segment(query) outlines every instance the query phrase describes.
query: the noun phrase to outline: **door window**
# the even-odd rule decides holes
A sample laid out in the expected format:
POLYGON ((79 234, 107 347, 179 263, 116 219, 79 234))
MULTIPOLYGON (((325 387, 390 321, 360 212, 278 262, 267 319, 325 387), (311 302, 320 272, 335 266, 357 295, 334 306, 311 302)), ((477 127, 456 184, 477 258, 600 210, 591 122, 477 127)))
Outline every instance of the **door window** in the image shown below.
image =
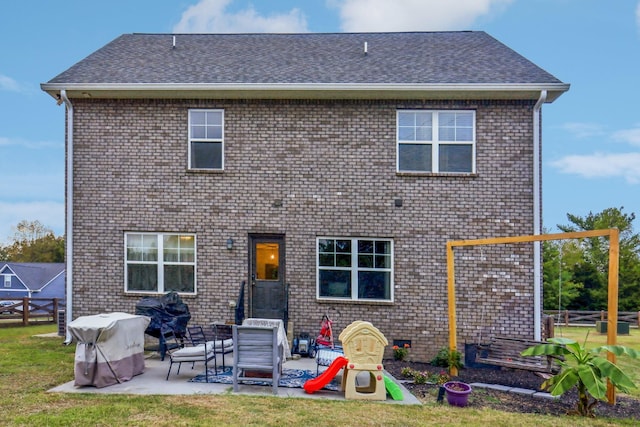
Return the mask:
POLYGON ((258 280, 271 280, 275 281, 279 280, 279 243, 256 243, 256 269, 255 273, 258 280))

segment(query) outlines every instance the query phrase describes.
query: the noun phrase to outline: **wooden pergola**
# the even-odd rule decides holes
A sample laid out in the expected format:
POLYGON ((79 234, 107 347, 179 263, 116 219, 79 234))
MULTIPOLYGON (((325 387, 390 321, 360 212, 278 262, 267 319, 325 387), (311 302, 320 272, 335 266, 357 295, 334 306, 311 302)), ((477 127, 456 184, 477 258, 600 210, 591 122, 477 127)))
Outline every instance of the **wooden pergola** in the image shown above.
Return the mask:
MULTIPOLYGON (((451 351, 457 350, 457 334, 456 311, 454 253, 454 247, 490 245, 533 242, 556 240, 578 239, 594 237, 609 237, 608 303, 607 345, 615 345, 617 340, 618 296, 619 248, 619 229, 605 229, 576 232, 523 236, 491 238, 472 240, 447 241, 448 306, 449 332, 449 347, 451 351)), ((612 384, 608 382, 607 395, 609 403, 615 404, 615 389, 612 384)), ((616 357, 613 353, 607 352, 607 359, 615 364, 616 357)), ((451 369, 451 375, 458 375, 455 367, 451 369)))

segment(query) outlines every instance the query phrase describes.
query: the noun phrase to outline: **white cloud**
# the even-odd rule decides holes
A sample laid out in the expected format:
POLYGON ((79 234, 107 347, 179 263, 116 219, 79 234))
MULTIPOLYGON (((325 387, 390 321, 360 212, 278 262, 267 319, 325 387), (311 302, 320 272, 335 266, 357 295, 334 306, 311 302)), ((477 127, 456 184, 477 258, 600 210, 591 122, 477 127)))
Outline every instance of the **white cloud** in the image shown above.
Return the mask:
POLYGON ((329 0, 329 4, 339 9, 342 30, 348 32, 410 31, 434 31, 467 29, 477 18, 494 13, 514 0, 458 0, 454 2, 438 0, 329 0))
POLYGON ((0 137, 0 147, 10 147, 8 146, 20 147, 30 149, 42 149, 53 148, 55 149, 64 147, 64 144, 61 142, 47 141, 33 141, 17 138, 12 138, 0 137))
POLYGON ((12 203, 0 202, 0 244, 7 244, 13 235, 12 227, 18 224, 21 220, 33 221, 37 220, 47 227, 53 230, 55 235, 62 235, 64 232, 64 202, 36 201, 32 202, 12 203))
POLYGON ((11 78, 7 76, 0 74, 0 90, 10 91, 17 92, 21 90, 19 85, 18 82, 11 78))
MULTIPOLYGON (((598 152, 591 154, 578 154, 568 155, 551 162, 550 165, 561 173, 577 175, 584 178, 623 178, 628 184, 640 184, 640 152, 631 151, 626 153, 598 152)), ((628 129, 623 129, 611 132, 602 125, 595 123, 570 122, 562 125, 562 128, 578 139, 597 140, 598 145, 607 144, 612 147, 611 143, 616 142, 624 143, 630 146, 640 146, 640 123, 628 129)))
POLYGON ((585 178, 612 178, 619 177, 624 178, 629 184, 640 184, 640 152, 620 153, 615 154, 607 153, 598 153, 587 155, 572 155, 566 156, 558 160, 551 162, 551 166, 557 169, 562 173, 578 175, 585 178))
POLYGON ((636 146, 640 146, 640 126, 635 128, 622 130, 615 132, 612 136, 614 140, 628 143, 636 146))
POLYGON ((562 129, 563 129, 578 138, 583 138, 600 137, 606 134, 602 125, 594 123, 573 122, 569 122, 562 125, 562 129))
POLYGON ((305 16, 299 9, 295 8, 286 13, 261 16, 251 5, 247 8, 234 13, 228 12, 227 9, 233 0, 201 0, 196 4, 189 7, 183 14, 179 23, 174 26, 173 32, 178 33, 259 33, 263 32, 278 33, 296 33, 308 31, 305 16))
POLYGON ((640 146, 640 124, 636 124, 635 126, 628 129, 623 129, 611 132, 602 125, 597 123, 572 122, 568 122, 561 125, 561 130, 562 129, 569 133, 574 137, 579 139, 594 138, 625 143, 635 146, 640 146))

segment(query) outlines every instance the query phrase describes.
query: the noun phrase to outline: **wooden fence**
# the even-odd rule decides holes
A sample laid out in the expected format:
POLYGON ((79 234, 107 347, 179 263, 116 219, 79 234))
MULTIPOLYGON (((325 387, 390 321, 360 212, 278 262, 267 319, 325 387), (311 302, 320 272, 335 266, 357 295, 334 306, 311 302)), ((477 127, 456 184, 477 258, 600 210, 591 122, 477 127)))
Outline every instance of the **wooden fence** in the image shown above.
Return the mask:
MULTIPOLYGON (((573 325, 595 325, 597 321, 607 321, 607 310, 595 311, 557 310, 544 310, 544 314, 553 316, 556 322, 562 323, 566 326, 573 325)), ((618 312, 618 321, 629 322, 630 326, 640 327, 640 311, 635 312, 618 312)))
POLYGON ((24 298, 17 301, 12 305, 4 306, 0 307, 0 320, 8 320, 1 323, 16 323, 12 321, 17 321, 25 326, 35 321, 42 322, 58 323, 59 311, 64 310, 64 300, 57 298, 24 298))

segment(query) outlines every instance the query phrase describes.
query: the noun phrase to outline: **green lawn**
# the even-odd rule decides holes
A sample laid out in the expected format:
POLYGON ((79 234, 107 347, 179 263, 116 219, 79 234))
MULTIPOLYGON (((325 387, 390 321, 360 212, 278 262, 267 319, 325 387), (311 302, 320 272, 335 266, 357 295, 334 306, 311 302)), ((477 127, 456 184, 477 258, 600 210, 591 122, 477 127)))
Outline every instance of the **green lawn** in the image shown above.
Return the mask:
POLYGON ((410 406, 357 401, 333 401, 317 399, 285 398, 266 396, 257 397, 231 394, 216 395, 161 396, 47 393, 50 388, 73 379, 73 360, 74 346, 63 346, 59 337, 38 337, 34 335, 55 331, 53 324, 37 326, 0 328, 0 424, 11 426, 217 426, 257 425, 264 426, 298 425, 303 426, 332 426, 351 425, 374 426, 428 426, 432 425, 501 426, 527 425, 546 426, 589 426, 634 425, 634 422, 617 422, 605 419, 587 420, 577 418, 516 414, 492 410, 479 410, 471 408, 456 408, 437 404, 418 406, 410 406))

